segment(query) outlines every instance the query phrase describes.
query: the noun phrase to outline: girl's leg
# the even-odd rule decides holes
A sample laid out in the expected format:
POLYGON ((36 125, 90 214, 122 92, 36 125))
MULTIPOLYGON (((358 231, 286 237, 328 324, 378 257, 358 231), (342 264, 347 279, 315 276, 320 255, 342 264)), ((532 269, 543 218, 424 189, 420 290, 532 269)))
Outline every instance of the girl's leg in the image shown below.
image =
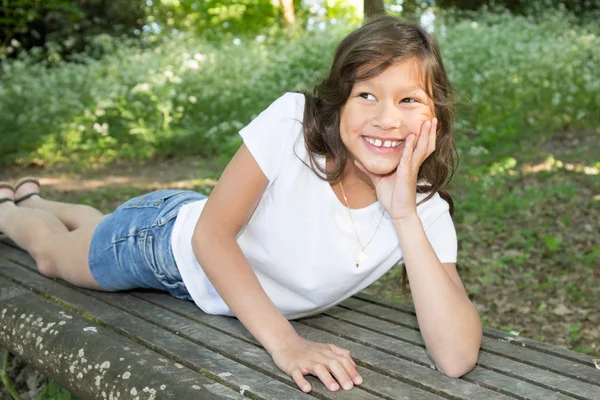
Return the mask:
MULTIPOLYGON (((70 232, 71 231, 97 223, 105 216, 98 210, 92 207, 86 205, 57 202, 45 199, 37 195, 35 195, 17 203, 19 207, 38 209, 46 211, 52 214, 62 222, 70 232)), ((30 181, 19 186, 15 194, 15 199, 20 199, 25 197, 31 193, 39 192, 39 186, 35 181, 30 181)))
POLYGON ((59 278, 78 286, 94 289, 103 290, 93 278, 90 271, 88 261, 88 253, 92 235, 101 218, 99 218, 70 232, 67 228, 55 215, 42 209, 33 209, 18 207, 11 202, 0 203, 0 230, 31 255, 35 259, 40 273, 46 276, 59 278))

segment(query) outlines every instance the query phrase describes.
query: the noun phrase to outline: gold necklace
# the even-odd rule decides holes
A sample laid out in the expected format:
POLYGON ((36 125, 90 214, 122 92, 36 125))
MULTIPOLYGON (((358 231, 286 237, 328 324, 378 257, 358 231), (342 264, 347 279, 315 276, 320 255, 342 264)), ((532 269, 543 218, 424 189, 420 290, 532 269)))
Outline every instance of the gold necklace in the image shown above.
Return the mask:
POLYGON ((345 192, 343 186, 341 179, 339 183, 343 198, 347 207, 349 216, 351 221, 354 232, 361 250, 356 263, 356 268, 359 268, 360 263, 364 262, 367 257, 365 253, 366 248, 370 244, 378 230, 381 224, 383 217, 385 213, 385 208, 383 211, 380 218, 376 228, 370 238, 364 246, 363 246, 359 236, 356 228, 345 192))

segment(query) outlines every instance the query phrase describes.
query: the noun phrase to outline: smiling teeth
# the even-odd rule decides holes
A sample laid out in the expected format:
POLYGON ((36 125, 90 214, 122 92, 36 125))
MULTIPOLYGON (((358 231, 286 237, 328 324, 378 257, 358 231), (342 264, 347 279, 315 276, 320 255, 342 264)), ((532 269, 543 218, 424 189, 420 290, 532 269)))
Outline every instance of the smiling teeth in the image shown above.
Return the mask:
POLYGON ((399 146, 402 142, 403 141, 393 141, 387 140, 383 141, 379 139, 375 139, 367 137, 363 138, 369 143, 377 147, 386 147, 386 148, 399 146))

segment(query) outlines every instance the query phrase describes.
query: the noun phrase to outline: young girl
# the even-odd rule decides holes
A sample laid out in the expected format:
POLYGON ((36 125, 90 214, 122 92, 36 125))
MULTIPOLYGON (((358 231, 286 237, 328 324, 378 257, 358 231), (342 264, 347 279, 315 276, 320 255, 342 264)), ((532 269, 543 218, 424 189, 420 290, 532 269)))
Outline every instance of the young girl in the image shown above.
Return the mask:
POLYGON ((270 354, 278 367, 290 376, 305 393, 312 389, 304 375, 314 374, 331 390, 350 389, 363 381, 349 352, 334 345, 311 342, 299 337, 288 320, 319 313, 367 287, 398 263, 404 262, 421 331, 429 353, 440 371, 455 378, 469 371, 476 362, 482 334, 480 320, 456 272, 456 235, 443 190, 453 171, 452 102, 450 87, 436 44, 424 31, 390 16, 380 16, 348 35, 337 49, 330 73, 312 93, 290 93, 283 95, 240 132, 244 142, 208 198, 191 191, 160 191, 131 199, 106 216, 87 206, 66 204, 42 199, 36 179, 22 179, 14 190, 10 184, 0 185, 0 229, 33 256, 41 273, 87 288, 110 291, 152 287, 195 302, 206 313, 236 316, 270 354))

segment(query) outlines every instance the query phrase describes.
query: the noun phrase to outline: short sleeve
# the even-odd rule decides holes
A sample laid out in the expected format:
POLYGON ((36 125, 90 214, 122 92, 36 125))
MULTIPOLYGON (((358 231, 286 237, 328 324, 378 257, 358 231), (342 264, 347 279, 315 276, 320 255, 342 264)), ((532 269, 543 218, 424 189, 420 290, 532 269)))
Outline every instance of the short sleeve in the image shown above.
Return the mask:
POLYGON ((272 104, 239 132, 246 146, 269 181, 269 186, 277 177, 283 161, 293 153, 293 143, 302 129, 302 124, 304 109, 304 95, 297 93, 286 93, 272 104))
MULTIPOLYGON (((449 206, 447 202, 440 197, 436 192, 431 198, 417 207, 417 212, 422 222, 427 237, 431 245, 439 259, 441 263, 456 263, 457 259, 457 239, 455 227, 449 211, 449 206)), ((428 195, 419 193, 416 200, 419 201, 428 195)))
POLYGON ((450 214, 447 210, 425 230, 426 235, 431 245, 439 259, 441 263, 456 263, 457 259, 457 240, 456 231, 450 214))

